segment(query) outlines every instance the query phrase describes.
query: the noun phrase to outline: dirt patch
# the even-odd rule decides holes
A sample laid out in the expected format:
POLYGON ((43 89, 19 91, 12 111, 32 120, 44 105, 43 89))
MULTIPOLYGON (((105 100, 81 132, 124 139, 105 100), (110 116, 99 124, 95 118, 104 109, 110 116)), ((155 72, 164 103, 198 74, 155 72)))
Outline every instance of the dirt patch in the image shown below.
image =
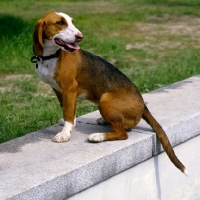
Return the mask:
POLYGON ((38 80, 38 77, 30 74, 13 74, 11 75, 4 75, 0 80, 0 93, 3 93, 12 91, 14 87, 15 92, 16 91, 20 91, 20 89, 17 85, 16 83, 22 82, 23 85, 24 84, 26 83, 23 83, 24 80, 28 80, 29 82, 33 83, 34 87, 38 88, 37 89, 37 91, 32 94, 36 96, 41 95, 52 95, 51 89, 49 85, 40 80, 38 80))
POLYGON ((33 76, 34 75, 26 74, 22 75, 16 74, 18 75, 14 74, 15 75, 7 75, 0 79, 5 80, 14 80, 21 79, 24 78, 22 79, 27 78, 32 78, 33 76))
POLYGON ((188 16, 185 16, 173 18, 172 16, 168 16, 164 16, 164 20, 165 22, 167 17, 169 17, 168 18, 167 22, 161 23, 136 23, 132 28, 136 39, 143 37, 142 41, 138 42, 130 43, 125 46, 126 50, 130 50, 134 48, 145 49, 143 48, 149 47, 153 47, 158 49, 171 48, 176 48, 182 46, 191 45, 195 48, 199 48, 200 46, 200 18, 196 18, 188 16))
POLYGON ((5 87, 0 87, 0 92, 3 93, 7 90, 6 89, 5 87))

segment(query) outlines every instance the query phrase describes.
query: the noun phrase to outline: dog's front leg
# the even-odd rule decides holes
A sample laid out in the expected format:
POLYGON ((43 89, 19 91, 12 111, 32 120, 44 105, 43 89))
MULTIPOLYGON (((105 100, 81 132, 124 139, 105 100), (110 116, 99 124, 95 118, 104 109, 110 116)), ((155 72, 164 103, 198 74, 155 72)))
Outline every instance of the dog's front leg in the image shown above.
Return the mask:
POLYGON ((53 141, 56 142, 60 143, 62 142, 66 142, 70 140, 72 130, 74 126, 75 113, 76 109, 76 105, 77 89, 76 84, 73 84, 75 85, 68 88, 63 88, 62 90, 63 108, 63 114, 64 126, 61 132, 59 133, 55 136, 53 141))
MULTIPOLYGON (((59 100, 59 101, 61 108, 63 108, 63 104, 62 93, 53 88, 52 88, 56 95, 58 100, 59 100)), ((64 126, 65 124, 64 118, 63 118, 59 120, 58 123, 59 125, 64 126)), ((73 127, 76 127, 76 117, 74 117, 74 122, 73 127)))
POLYGON ((62 93, 53 88, 52 88, 57 97, 57 98, 59 101, 61 108, 63 108, 63 104, 62 93))

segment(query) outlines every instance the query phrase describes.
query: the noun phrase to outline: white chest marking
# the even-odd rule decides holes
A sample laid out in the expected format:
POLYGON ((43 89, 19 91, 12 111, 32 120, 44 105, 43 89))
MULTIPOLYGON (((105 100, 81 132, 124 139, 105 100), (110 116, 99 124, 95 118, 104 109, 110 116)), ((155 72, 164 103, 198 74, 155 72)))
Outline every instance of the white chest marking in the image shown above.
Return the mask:
POLYGON ((38 67, 36 68, 36 72, 40 78, 42 80, 58 91, 61 92, 61 89, 56 82, 54 78, 56 65, 57 58, 53 58, 53 59, 48 60, 41 62, 43 61, 38 62, 38 67))

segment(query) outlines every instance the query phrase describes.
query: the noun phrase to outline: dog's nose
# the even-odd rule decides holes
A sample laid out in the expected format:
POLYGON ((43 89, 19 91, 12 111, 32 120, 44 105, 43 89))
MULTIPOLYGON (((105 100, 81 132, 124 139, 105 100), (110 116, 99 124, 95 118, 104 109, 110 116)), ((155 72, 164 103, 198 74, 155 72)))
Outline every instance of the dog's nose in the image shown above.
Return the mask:
POLYGON ((80 42, 84 37, 81 33, 79 33, 75 35, 76 41, 76 42, 80 42))

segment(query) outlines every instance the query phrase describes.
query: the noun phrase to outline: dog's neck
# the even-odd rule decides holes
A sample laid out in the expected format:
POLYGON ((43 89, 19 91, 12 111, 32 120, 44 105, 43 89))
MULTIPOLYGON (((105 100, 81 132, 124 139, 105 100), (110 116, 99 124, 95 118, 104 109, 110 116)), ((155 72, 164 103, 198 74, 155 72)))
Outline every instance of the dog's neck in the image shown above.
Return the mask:
POLYGON ((43 56, 48 56, 53 54, 60 49, 52 40, 46 40, 46 39, 42 42, 44 42, 44 47, 43 56))

